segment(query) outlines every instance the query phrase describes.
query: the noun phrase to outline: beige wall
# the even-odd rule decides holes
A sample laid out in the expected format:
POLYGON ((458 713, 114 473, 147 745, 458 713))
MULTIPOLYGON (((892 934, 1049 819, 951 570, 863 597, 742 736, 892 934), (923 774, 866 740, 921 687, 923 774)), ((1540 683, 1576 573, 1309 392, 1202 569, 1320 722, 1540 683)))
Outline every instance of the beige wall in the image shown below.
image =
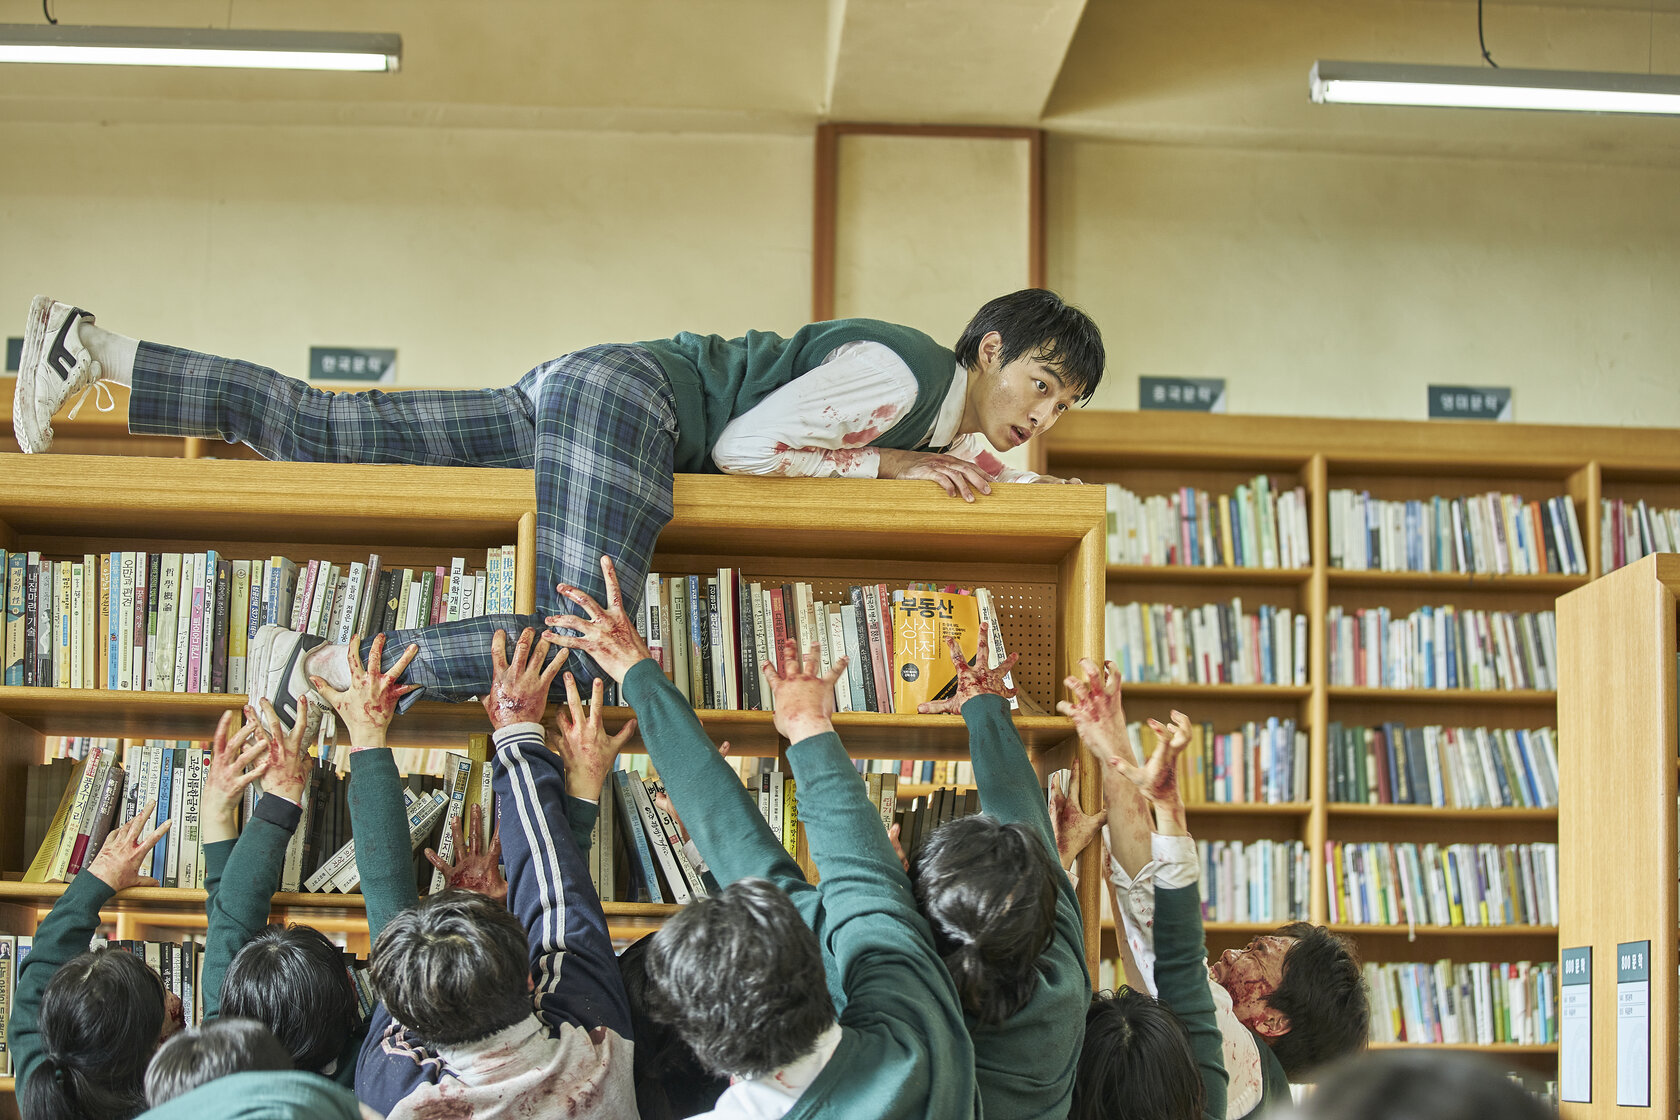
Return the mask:
POLYGON ((1051 282, 1091 311, 1105 332, 1111 366, 1095 407, 1136 408, 1138 375, 1226 377, 1233 412, 1422 419, 1428 383, 1512 386, 1518 422, 1680 426, 1680 171, 1663 168, 1153 145, 1066 139, 1051 146, 1051 282))
POLYGON ((792 330, 809 317, 811 144, 808 136, 355 128, 0 124, 0 144, 11 170, 0 182, 0 333, 19 334, 28 298, 39 290, 83 304, 114 330, 260 362, 302 376, 310 344, 397 346, 403 384, 507 384, 537 362, 588 344, 665 336, 680 331, 792 330))

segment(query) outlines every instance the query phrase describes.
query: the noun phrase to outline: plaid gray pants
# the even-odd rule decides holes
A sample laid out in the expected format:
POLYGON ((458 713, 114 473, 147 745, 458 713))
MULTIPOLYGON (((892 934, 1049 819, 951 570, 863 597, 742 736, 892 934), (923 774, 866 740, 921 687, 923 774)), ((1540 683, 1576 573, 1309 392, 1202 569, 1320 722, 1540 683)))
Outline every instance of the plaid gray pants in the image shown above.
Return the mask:
MULTIPOLYGON (((332 393, 250 363, 142 342, 136 357, 128 423, 132 433, 208 437, 245 443, 269 460, 531 468, 537 473, 537 612, 493 615, 387 634, 384 659, 388 667, 411 642, 421 648, 402 680, 422 686, 429 698, 459 701, 484 692, 493 675, 491 647, 495 629, 505 629, 512 641, 525 626, 544 629, 544 615, 571 611, 554 590, 559 581, 575 585, 605 602, 599 556, 613 556, 629 612, 639 604, 657 537, 673 514, 672 475, 677 428, 673 391, 653 355, 635 346, 599 346, 570 354, 535 367, 513 387, 486 390, 332 393)), ((574 652, 568 664, 585 694, 599 672, 592 660, 574 652)))

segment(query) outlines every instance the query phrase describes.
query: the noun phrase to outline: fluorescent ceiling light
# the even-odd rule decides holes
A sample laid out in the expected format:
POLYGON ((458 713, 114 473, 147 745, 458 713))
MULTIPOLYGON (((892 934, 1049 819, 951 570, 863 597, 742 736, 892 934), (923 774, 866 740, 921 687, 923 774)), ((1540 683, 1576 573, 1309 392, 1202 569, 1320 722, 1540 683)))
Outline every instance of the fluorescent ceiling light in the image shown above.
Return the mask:
POLYGON ((1319 60, 1309 75, 1313 102, 1653 114, 1680 114, 1680 76, 1353 62, 1319 60))
POLYGON ((41 25, 0 25, 0 62, 356 71, 396 71, 400 65, 401 37, 393 34, 291 31, 41 25))

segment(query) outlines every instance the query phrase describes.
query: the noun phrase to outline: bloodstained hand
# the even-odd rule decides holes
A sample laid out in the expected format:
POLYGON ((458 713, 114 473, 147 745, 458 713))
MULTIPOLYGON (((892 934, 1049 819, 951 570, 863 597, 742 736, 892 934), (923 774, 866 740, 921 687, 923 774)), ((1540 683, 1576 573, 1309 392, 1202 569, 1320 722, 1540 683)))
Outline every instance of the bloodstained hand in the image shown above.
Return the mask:
POLYGON ((570 614, 545 617, 547 625, 578 631, 576 634, 545 634, 545 638, 557 645, 588 654, 604 672, 621 684, 630 667, 650 657, 647 646, 626 613, 615 567, 610 557, 603 554, 601 562, 608 602, 605 608, 584 591, 570 584, 557 584, 557 591, 584 611, 587 617, 570 614))
POLYGON ((254 736, 265 748, 264 771, 264 792, 272 793, 300 805, 313 761, 309 753, 309 748, 320 727, 321 709, 312 702, 304 702, 302 718, 287 732, 270 702, 266 698, 261 701, 260 717, 247 706, 247 719, 259 726, 254 736))
POLYGON ((498 729, 518 723, 541 723, 546 707, 549 687, 566 659, 564 653, 553 659, 544 669, 543 662, 556 636, 545 632, 539 640, 531 627, 521 632, 511 663, 506 656, 506 632, 499 629, 495 632, 492 650, 495 675, 482 703, 493 726, 498 729))
POLYGON ((1080 740, 1092 754, 1105 764, 1112 766, 1116 758, 1135 764, 1136 757, 1130 742, 1122 702, 1120 673, 1112 661, 1105 661, 1100 669, 1090 658, 1084 658, 1078 663, 1085 676, 1083 680, 1070 675, 1064 681, 1074 699, 1057 702, 1057 710, 1074 721, 1080 740))
POLYGON ((820 658, 817 644, 811 644, 803 662, 799 659, 796 641, 789 639, 784 644, 781 667, 766 659, 761 666, 770 686, 774 704, 774 726, 791 744, 832 729, 831 719, 835 709, 834 689, 848 662, 847 657, 841 656, 826 675, 819 673, 820 658))
MULTIPOLYGON (((1049 793, 1050 816, 1057 847, 1058 857, 1064 868, 1071 867, 1077 857, 1100 833, 1105 821, 1104 813, 1087 814, 1078 802, 1077 794, 1064 793, 1058 785, 1052 784, 1049 793)), ((1076 761, 1070 788, 1076 792, 1080 787, 1080 769, 1076 761)))
POLYGON ((132 886, 157 886, 158 880, 139 875, 139 867, 145 856, 169 829, 172 821, 166 820, 155 829, 147 830, 146 823, 157 809, 155 799, 140 812, 110 831, 96 856, 84 869, 117 892, 132 886))
POLYGON ((237 810, 245 788, 261 777, 268 767, 266 738, 258 737, 259 727, 254 719, 248 719, 237 732, 229 733, 234 714, 230 711, 224 713, 219 722, 212 742, 210 763, 203 781, 201 813, 204 843, 212 843, 237 838, 237 810))
POLYGON ((480 806, 475 804, 470 807, 468 834, 463 838, 459 815, 451 819, 452 861, 446 862, 431 848, 425 848, 424 856, 443 876, 447 888, 470 890, 500 902, 506 902, 508 886, 500 871, 501 844, 499 837, 499 822, 487 848, 482 841, 482 815, 480 806))
POLYGON ((1113 765, 1157 811, 1157 831, 1168 831, 1160 827, 1163 813, 1181 825, 1184 809, 1178 778, 1178 761, 1190 740, 1190 728, 1187 715, 1175 709, 1171 714, 1172 725, 1170 729, 1155 720, 1148 721, 1157 738, 1157 746, 1145 766, 1139 767, 1123 760, 1116 760, 1113 765))
POLYGON ((564 762, 566 790, 570 796, 591 800, 599 799, 616 755, 636 732, 637 720, 630 718, 615 735, 609 736, 602 724, 604 681, 598 676, 593 683, 591 701, 586 714, 583 708, 574 674, 565 673, 567 708, 558 711, 553 746, 564 762))
POLYGON ((989 659, 989 623, 982 621, 978 633, 978 652, 972 663, 963 657, 960 645, 956 638, 948 638, 946 643, 955 671, 955 693, 948 699, 924 702, 918 705, 918 712, 925 714, 959 714, 964 704, 978 695, 997 695, 1006 699, 1014 696, 1016 689, 1005 684, 1005 678, 1018 659, 1018 654, 1010 654, 995 668, 981 668, 989 659))
POLYGON ((411 644, 389 671, 381 670, 386 634, 380 634, 374 639, 370 649, 368 666, 362 666, 359 651, 359 635, 352 636, 346 649, 352 683, 348 690, 341 692, 332 688, 320 677, 310 678, 317 691, 333 708, 344 722, 351 737, 352 751, 384 745, 386 730, 393 718, 400 698, 418 689, 419 685, 399 685, 395 683, 420 650, 417 644, 411 644))

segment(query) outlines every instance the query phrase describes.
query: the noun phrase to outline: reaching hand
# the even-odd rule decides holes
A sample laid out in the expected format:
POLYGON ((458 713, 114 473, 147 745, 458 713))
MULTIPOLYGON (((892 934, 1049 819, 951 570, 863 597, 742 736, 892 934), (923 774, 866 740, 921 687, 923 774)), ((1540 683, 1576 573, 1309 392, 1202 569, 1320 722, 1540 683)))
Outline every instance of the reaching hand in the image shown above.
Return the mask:
POLYGON ((133 817, 110 831, 96 856, 84 869, 116 891, 135 886, 157 886, 156 878, 140 876, 138 870, 145 856, 169 829, 172 821, 166 820, 155 829, 147 830, 146 823, 157 809, 155 800, 133 817))
POLYGON ((1015 689, 1004 684, 1005 678, 1018 659, 1018 654, 1010 654, 995 668, 982 668, 989 660, 989 623, 982 621, 978 633, 978 652, 973 663, 964 658, 956 638, 948 638, 946 644, 956 671, 954 695, 943 700, 927 701, 918 705, 918 712, 925 714, 944 713, 959 714, 964 703, 977 696, 987 694, 997 695, 1007 699, 1015 695, 1015 689))
MULTIPOLYGON (((263 778, 264 790, 300 804, 313 762, 309 753, 309 746, 320 727, 321 708, 312 703, 305 704, 305 713, 290 730, 276 735, 274 730, 284 727, 271 703, 264 698, 256 738, 264 744, 267 753, 263 778)), ((255 715, 247 708, 247 719, 255 715)))
POLYGON ((499 822, 487 848, 483 843, 481 806, 475 804, 470 807, 468 832, 464 838, 458 814, 450 823, 453 848, 452 861, 446 862, 430 847, 424 850, 425 857, 444 877, 446 888, 471 890, 505 904, 508 888, 499 868, 501 845, 499 837, 499 822))
POLYGON ((831 719, 834 712, 834 689, 847 664, 847 658, 842 656, 826 675, 818 675, 819 655, 815 642, 810 646, 803 663, 798 658, 796 642, 789 640, 784 645, 781 668, 768 659, 761 667, 768 680, 774 702, 774 726, 791 744, 832 729, 831 719))
POLYGON ((234 714, 230 711, 224 713, 219 722, 212 742, 210 763, 204 777, 201 795, 201 814, 204 843, 213 843, 237 837, 237 810, 245 789, 264 774, 267 768, 265 739, 259 738, 248 746, 259 730, 256 720, 249 720, 236 732, 229 734, 234 714))
POLYGON ((1058 857, 1064 868, 1071 867, 1078 856, 1099 835, 1106 820, 1105 813, 1087 814, 1079 804, 1077 792, 1080 787, 1080 770, 1076 762, 1071 785, 1072 793, 1064 793, 1058 785, 1052 784, 1049 793, 1050 818, 1056 841, 1058 857))
POLYGON ((975 463, 950 455, 928 452, 898 450, 881 448, 879 452, 878 477, 894 479, 930 479, 937 482, 949 495, 973 503, 975 492, 989 495, 994 478, 975 463))
POLYGON ((545 634, 545 639, 565 648, 577 650, 590 656, 602 670, 621 683, 628 670, 638 662, 650 658, 647 646, 624 610, 622 595, 612 560, 603 554, 601 560, 609 606, 604 609, 589 595, 573 585, 559 583, 556 590, 584 610, 588 617, 583 618, 573 614, 549 616, 544 621, 550 626, 579 631, 575 634, 545 634))
POLYGON ((369 665, 364 668, 359 655, 359 636, 352 636, 348 644, 347 653, 352 684, 348 690, 341 692, 332 688, 320 677, 310 677, 315 688, 344 721, 351 738, 352 751, 384 745, 386 730, 394 716, 398 699, 418 689, 419 685, 397 685, 396 681, 418 653, 420 647, 411 644, 388 672, 380 670, 386 635, 382 634, 375 637, 370 648, 369 665))
POLYGON ((1114 663, 1106 660, 1100 670, 1088 657, 1079 662, 1085 680, 1070 676, 1064 682, 1071 691, 1074 700, 1058 702, 1057 710, 1074 721, 1080 740, 1092 754, 1106 765, 1112 766, 1116 757, 1135 764, 1136 758, 1130 742, 1122 703, 1120 674, 1114 663))
POLYGON ((506 656, 506 632, 499 629, 495 632, 492 650, 495 676, 482 702, 493 726, 497 730, 515 723, 527 722, 540 723, 545 712, 549 688, 565 660, 564 652, 544 668, 542 663, 551 645, 556 644, 554 635, 544 633, 539 641, 532 628, 525 628, 516 645, 512 662, 506 656))
POLYGON ((1039 477, 1033 480, 1034 483, 1057 484, 1078 485, 1082 485, 1082 480, 1076 477, 1063 479, 1059 477, 1041 474, 1039 477))
POLYGON ((1190 725, 1185 713, 1175 710, 1171 713, 1172 725, 1170 729, 1155 720, 1149 722, 1157 737, 1157 746, 1145 766, 1139 767, 1125 760, 1116 760, 1114 765, 1125 778, 1132 783, 1157 811, 1157 832, 1169 832, 1161 826, 1163 815, 1182 824, 1184 808, 1178 781, 1178 760, 1190 740, 1190 725))
POLYGON ((588 712, 584 712, 574 675, 568 672, 564 675, 570 719, 564 709, 557 714, 556 730, 551 743, 564 762, 566 791, 569 795, 589 800, 599 799, 616 755, 636 732, 637 720, 630 718, 615 735, 609 736, 602 725, 604 682, 599 676, 594 680, 588 712))

